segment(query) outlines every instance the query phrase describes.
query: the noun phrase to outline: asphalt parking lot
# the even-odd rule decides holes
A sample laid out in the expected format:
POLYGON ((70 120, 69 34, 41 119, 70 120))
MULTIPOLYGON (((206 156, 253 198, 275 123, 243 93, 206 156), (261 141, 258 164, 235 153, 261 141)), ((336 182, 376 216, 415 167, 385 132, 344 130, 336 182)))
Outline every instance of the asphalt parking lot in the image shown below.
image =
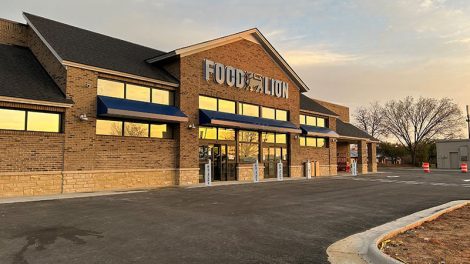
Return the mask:
POLYGON ((0 263, 26 264, 49 263, 327 263, 326 248, 337 240, 418 211, 454 200, 470 199, 470 174, 447 171, 434 171, 427 175, 418 170, 385 170, 381 173, 364 176, 344 176, 328 177, 306 180, 218 186, 207 188, 170 188, 137 193, 108 196, 7 204, 0 204, 0 263))

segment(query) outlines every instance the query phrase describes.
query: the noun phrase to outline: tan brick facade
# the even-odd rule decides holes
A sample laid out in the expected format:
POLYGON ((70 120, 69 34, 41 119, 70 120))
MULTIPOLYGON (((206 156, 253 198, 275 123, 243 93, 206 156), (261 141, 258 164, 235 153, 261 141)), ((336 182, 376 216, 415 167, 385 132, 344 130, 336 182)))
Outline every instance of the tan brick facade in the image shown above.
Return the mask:
MULTIPOLYGON (((172 87, 70 66, 64 67, 58 59, 31 27, 16 23, 0 20, 0 43, 28 46, 40 63, 62 90, 75 103, 69 108, 52 107, 24 104, 0 102, 0 107, 43 110, 63 113, 63 133, 48 133, 13 131, 0 131, 0 143, 7 151, 0 152, 0 197, 57 194, 63 193, 139 189, 179 185, 190 185, 199 183, 199 147, 198 129, 189 128, 190 124, 199 125, 198 95, 203 95, 286 110, 289 114, 288 120, 299 127, 300 90, 286 73, 265 50, 260 44, 244 39, 191 54, 165 65, 165 70, 180 80, 179 88, 172 87), (139 138, 96 135, 97 103, 97 78, 106 78, 153 87, 175 90, 175 104, 189 117, 189 121, 174 125, 174 139, 139 138), (203 77, 203 59, 208 59, 289 83, 289 99, 280 98, 206 81, 203 77), (89 120, 83 121, 78 118, 85 113, 89 120)), ((336 139, 329 139, 326 148, 300 147, 298 134, 288 134, 286 145, 289 151, 289 159, 286 167, 289 171, 289 176, 293 178, 304 177, 304 166, 308 159, 316 164, 315 176, 337 175, 337 156, 340 151, 347 151, 346 145, 337 145, 336 139)), ((237 180, 242 181, 253 181, 253 165, 240 163, 236 165, 237 180)), ((321 104, 338 113, 344 121, 349 121, 349 108, 320 101, 321 104)), ((336 117, 327 117, 330 130, 336 130, 336 117)), ((259 172, 260 181, 264 179, 264 165, 260 161, 259 172)), ((365 167, 367 172, 367 162, 363 160, 365 167)), ((374 165, 372 161, 370 166, 373 171, 374 165)))

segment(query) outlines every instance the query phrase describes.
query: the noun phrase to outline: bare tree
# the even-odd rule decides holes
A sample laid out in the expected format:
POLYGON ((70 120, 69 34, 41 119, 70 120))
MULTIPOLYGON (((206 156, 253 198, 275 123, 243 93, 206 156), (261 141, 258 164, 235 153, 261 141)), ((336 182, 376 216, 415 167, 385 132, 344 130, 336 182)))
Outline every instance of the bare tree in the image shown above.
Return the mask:
POLYGON ((362 129, 375 138, 379 139, 384 136, 387 136, 387 130, 383 123, 383 112, 382 108, 378 102, 375 102, 370 104, 370 105, 366 107, 362 107, 358 108, 356 112, 353 116, 355 125, 362 129))
POLYGON ((422 144, 429 143, 437 139, 447 139, 454 138, 460 135, 463 123, 462 111, 450 98, 444 98, 439 100, 431 98, 425 98, 421 97, 417 100, 411 97, 407 97, 402 100, 393 100, 388 102, 383 109, 383 123, 388 132, 396 138, 410 152, 412 159, 412 163, 415 164, 417 151, 422 144))

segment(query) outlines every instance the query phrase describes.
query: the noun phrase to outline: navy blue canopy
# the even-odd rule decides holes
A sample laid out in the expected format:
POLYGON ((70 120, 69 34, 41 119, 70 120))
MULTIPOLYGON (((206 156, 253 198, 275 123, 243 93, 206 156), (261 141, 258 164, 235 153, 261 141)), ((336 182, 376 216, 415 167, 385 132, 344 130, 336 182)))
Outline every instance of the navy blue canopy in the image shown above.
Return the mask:
POLYGON ((302 125, 300 126, 303 134, 310 136, 318 136, 336 138, 340 136, 334 131, 329 129, 330 128, 312 126, 306 125, 302 125))
POLYGON ((184 122, 188 121, 188 117, 178 108, 174 106, 171 106, 137 101, 118 98, 103 96, 98 96, 97 103, 98 104, 97 111, 98 116, 105 117, 111 117, 158 121, 169 122, 184 122))
POLYGON ((246 116, 234 114, 213 111, 207 110, 200 110, 199 120, 201 125, 209 124, 210 125, 218 125, 222 126, 239 128, 244 129, 250 129, 266 131, 274 132, 289 133, 299 133, 302 131, 296 127, 293 123, 286 121, 273 120, 264 118, 246 116))

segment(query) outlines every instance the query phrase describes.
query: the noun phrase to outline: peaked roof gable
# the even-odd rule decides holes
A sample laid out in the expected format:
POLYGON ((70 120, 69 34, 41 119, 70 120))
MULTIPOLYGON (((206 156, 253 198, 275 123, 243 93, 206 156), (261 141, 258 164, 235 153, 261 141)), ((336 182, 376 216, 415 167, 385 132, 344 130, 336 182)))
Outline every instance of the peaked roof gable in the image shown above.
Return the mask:
POLYGON ((296 85, 300 91, 305 92, 309 90, 307 86, 284 59, 257 28, 247 30, 211 40, 180 48, 164 54, 159 54, 146 60, 150 63, 155 63, 178 56, 183 57, 220 46, 235 42, 244 39, 260 44, 296 85))
POLYGON ((163 69, 155 65, 148 64, 145 60, 151 56, 155 56, 155 54, 165 54, 165 52, 136 44, 90 31, 31 14, 27 13, 23 13, 24 18, 39 37, 63 65, 71 65, 80 67, 80 65, 92 66, 97 68, 96 70, 102 69, 148 78, 152 80, 160 81, 165 84, 177 86, 178 81, 163 69))

